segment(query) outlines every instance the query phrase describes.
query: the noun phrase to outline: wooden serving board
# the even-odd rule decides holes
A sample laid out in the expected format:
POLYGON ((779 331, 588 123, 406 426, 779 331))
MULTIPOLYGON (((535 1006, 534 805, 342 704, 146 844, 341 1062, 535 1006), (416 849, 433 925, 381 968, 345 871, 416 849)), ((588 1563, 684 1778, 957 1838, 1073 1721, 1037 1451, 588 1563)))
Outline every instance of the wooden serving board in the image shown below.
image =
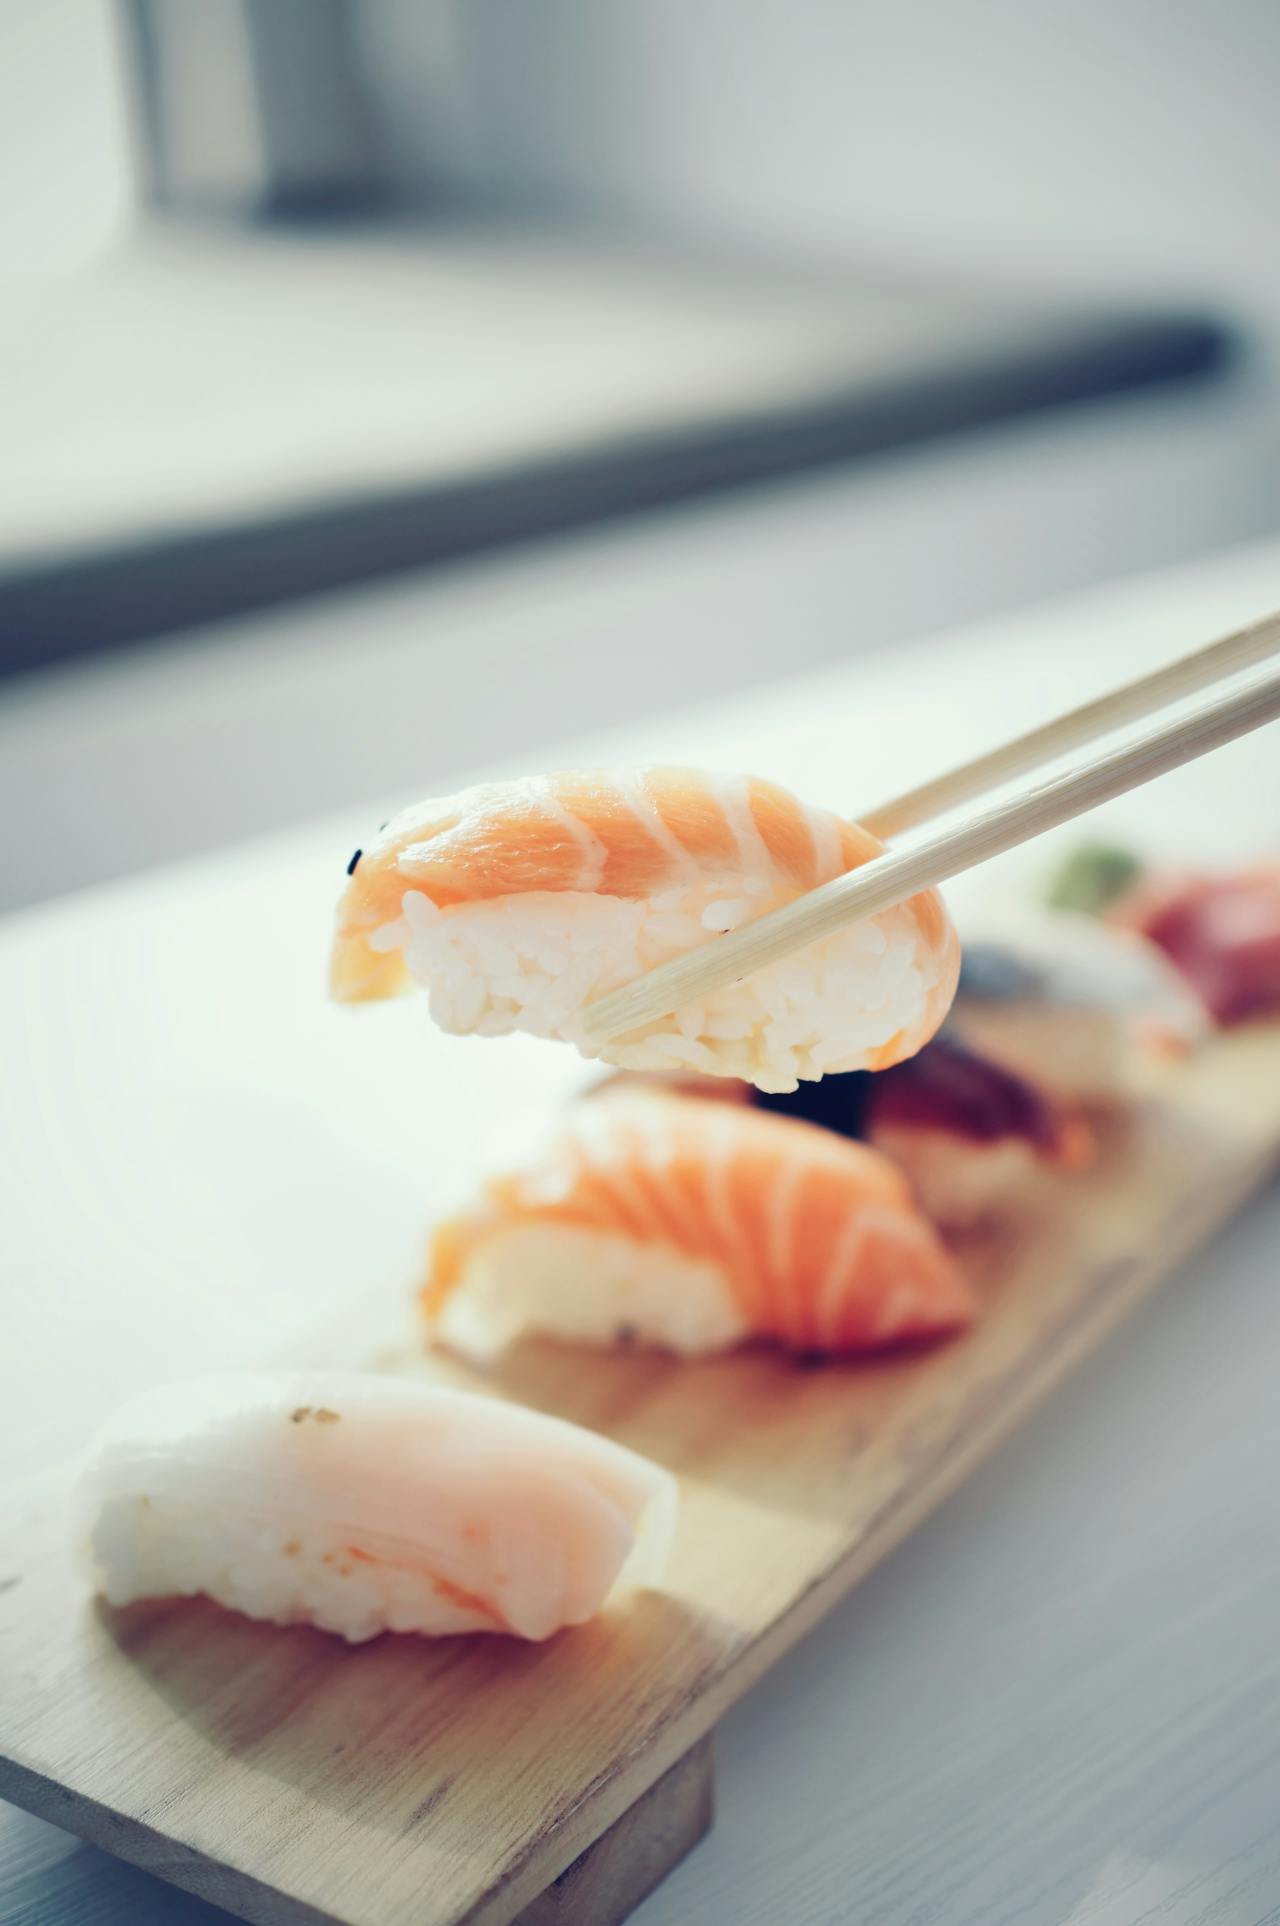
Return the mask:
MULTIPOLYGON (((806 1368, 759 1350, 700 1365, 527 1346, 485 1387, 602 1429, 679 1472, 684 1500, 673 1563, 664 1589, 538 1648, 504 1640, 384 1638, 356 1650, 316 1632, 262 1627, 198 1602, 146 1604, 116 1613, 87 1598, 65 1552, 58 1480, 30 1489, 10 1506, 0 1552, 0 1795, 264 1926, 444 1926, 448 1923, 610 1926, 696 1841, 710 1819, 708 1733, 730 1705, 931 1510, 1096 1343, 1234 1211, 1280 1150, 1280 1026, 1236 1033, 1175 1074, 1164 1097, 1108 1132, 1097 1169, 1062 1186, 1030 1223, 973 1241, 963 1255, 986 1304, 980 1325, 957 1343, 871 1365, 806 1368)), ((369 1321, 322 1347, 331 1358, 468 1379, 464 1371, 380 1340, 369 1321)))

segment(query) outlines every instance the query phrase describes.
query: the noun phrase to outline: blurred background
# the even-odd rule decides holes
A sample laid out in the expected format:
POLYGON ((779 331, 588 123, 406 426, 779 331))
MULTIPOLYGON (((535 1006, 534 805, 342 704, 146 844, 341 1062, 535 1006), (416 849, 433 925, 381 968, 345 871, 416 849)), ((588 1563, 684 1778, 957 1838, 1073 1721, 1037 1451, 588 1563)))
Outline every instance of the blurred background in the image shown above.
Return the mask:
POLYGON ((608 0, 0 0, 0 805, 28 831, 7 841, 0 904, 5 910, 364 800, 448 787, 462 771, 536 767, 571 733, 653 716, 688 702, 1258 537, 1280 524, 1280 11, 1270 1, 926 0, 608 0))

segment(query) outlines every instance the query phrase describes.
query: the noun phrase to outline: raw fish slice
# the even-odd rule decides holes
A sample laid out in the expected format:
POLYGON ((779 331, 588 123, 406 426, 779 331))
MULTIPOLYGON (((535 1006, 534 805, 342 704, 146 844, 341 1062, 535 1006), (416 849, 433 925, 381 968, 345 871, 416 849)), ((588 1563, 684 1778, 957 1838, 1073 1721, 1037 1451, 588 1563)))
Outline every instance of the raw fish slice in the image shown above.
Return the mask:
POLYGON ((601 1344, 642 1340, 689 1355, 719 1350, 751 1337, 769 1338, 801 1353, 854 1353, 955 1331, 973 1317, 973 1297, 950 1257, 914 1206, 905 1177, 874 1149, 753 1108, 621 1087, 577 1104, 543 1160, 490 1181, 478 1204, 439 1225, 432 1242, 422 1306, 437 1337, 474 1355, 492 1353, 530 1331, 601 1344))
POLYGON ((1201 1003, 1161 951, 1142 936, 1070 911, 1026 909, 1000 917, 980 940, 967 942, 958 993, 948 1028, 967 1045, 1064 1100, 1106 1104, 1141 1091, 1158 1059, 1189 1052, 1209 1030, 1201 1003))
POLYGON ((712 1101, 758 1105, 781 1117, 803 1122, 882 1151, 905 1176, 924 1216, 945 1233, 1032 1208, 1044 1187, 1089 1165, 1095 1155, 1094 1132, 1080 1115, 1012 1071, 962 1044, 944 1029, 911 1058, 884 1071, 835 1074, 785 1093, 763 1093, 725 1079, 660 1077, 651 1073, 615 1072, 594 1091, 597 1096, 627 1086, 712 1101))
POLYGON ((943 1034, 936 1037, 914 1058, 877 1077, 867 1077, 865 1140, 884 1152, 903 1171, 924 1214, 943 1231, 957 1231, 994 1218, 1028 1210, 1051 1182, 1089 1166, 1095 1155, 1094 1133, 1082 1117, 1056 1103, 1029 1081, 943 1034))
POLYGON ((144 1597, 204 1594, 230 1608, 279 1623, 306 1622, 359 1642, 386 1630, 425 1633, 506 1632, 537 1641, 595 1614, 620 1582, 656 1578, 665 1557, 676 1507, 675 1484, 667 1472, 593 1432, 494 1399, 389 1377, 332 1372, 216 1376, 146 1392, 117 1411, 93 1443, 76 1495, 77 1529, 98 1587, 113 1606, 144 1597))
POLYGON ((1113 906, 1109 916, 1118 927, 1136 932, 1158 947, 1202 1000, 1215 1022, 1224 1026, 1280 1010, 1280 864, 1271 864, 1220 875, 1158 876, 1144 882, 1113 906))

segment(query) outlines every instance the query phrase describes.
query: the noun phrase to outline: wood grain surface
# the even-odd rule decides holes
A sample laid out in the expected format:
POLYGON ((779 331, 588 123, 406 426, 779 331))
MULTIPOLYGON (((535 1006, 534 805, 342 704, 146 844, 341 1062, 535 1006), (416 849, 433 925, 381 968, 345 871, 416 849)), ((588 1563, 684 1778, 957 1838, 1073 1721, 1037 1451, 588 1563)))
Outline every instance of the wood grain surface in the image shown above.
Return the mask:
MULTIPOLYGON (((1063 1187, 1032 1222, 972 1243, 963 1256, 986 1304, 981 1324, 961 1342, 870 1366, 806 1369, 760 1350, 692 1367, 645 1355, 601 1357, 540 1345, 518 1351, 488 1388, 603 1429, 678 1471, 684 1499, 674 1559, 664 1590, 539 1648, 492 1640, 383 1639, 354 1651, 310 1630, 276 1631, 192 1602, 144 1604, 116 1613, 88 1600, 68 1563, 56 1481, 13 1495, 0 1555, 0 1794, 264 1926, 439 1926, 463 1920, 497 1926, 518 1916, 707 1734, 721 1713, 909 1531, 1076 1362, 1229 1214, 1272 1162, 1280 1139, 1280 1031, 1252 1031, 1228 1038, 1178 1074, 1165 1098, 1107 1134, 1097 1170, 1063 1187)), ((324 1344, 328 1354, 467 1381, 465 1373, 385 1338, 376 1308, 324 1344)))
POLYGON ((708 1735, 679 1760, 519 1916, 519 1926, 618 1926, 708 1831, 713 1817, 713 1769, 711 1740, 708 1735))

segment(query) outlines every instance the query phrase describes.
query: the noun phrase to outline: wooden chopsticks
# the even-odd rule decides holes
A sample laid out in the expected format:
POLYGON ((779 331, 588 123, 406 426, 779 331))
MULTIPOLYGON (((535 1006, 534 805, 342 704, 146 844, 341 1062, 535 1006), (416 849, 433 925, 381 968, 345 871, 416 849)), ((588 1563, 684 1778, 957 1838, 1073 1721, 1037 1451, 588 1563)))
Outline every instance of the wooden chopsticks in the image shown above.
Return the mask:
POLYGON ((1263 660, 1280 649, 1280 614, 1280 610, 1136 679, 867 812, 859 812, 858 822, 883 841, 917 826, 1101 736, 1181 700, 1263 660))
MULTIPOLYGON (((582 1040, 590 1050, 726 987, 861 918, 872 915, 1280 717, 1280 671, 1214 695, 1192 710, 1162 720, 1128 742, 1018 792, 905 849, 893 850, 725 936, 661 966, 584 1009, 581 1025, 582 1040)), ((1274 654, 1280 647, 1280 611, 1245 629, 1233 633, 889 802, 861 820, 880 837, 919 824, 1062 754, 1274 654)))

